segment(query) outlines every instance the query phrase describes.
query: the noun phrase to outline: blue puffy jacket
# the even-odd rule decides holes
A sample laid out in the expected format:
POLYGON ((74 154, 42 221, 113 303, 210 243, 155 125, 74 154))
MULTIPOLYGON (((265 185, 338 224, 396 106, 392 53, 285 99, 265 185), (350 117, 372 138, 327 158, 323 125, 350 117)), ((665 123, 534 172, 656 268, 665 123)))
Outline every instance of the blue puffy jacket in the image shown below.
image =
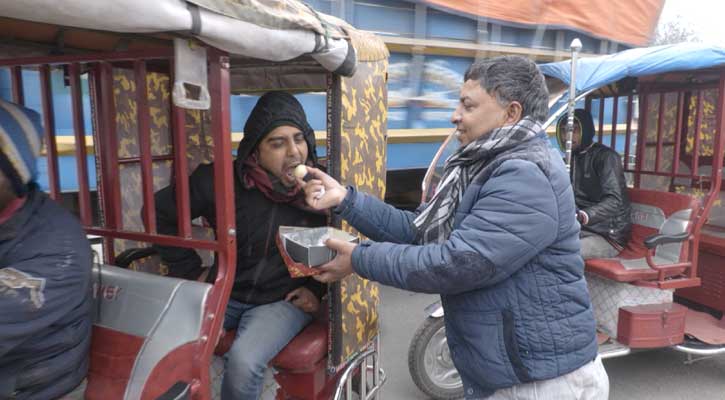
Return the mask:
POLYGON ((540 136, 496 156, 468 187, 456 212, 453 230, 448 240, 442 244, 410 245, 416 236, 412 223, 417 213, 398 210, 372 197, 351 189, 336 211, 355 228, 376 242, 363 242, 352 254, 353 269, 361 276, 388 285, 412 291, 441 294, 445 315, 447 337, 453 360, 462 378, 467 398, 481 398, 491 395, 495 390, 527 382, 554 378, 575 370, 593 360, 597 354, 595 322, 583 273, 583 262, 579 254, 579 225, 576 221, 574 198, 568 175, 559 155, 549 146, 545 136, 540 136))
POLYGON ((92 259, 90 246, 78 221, 62 207, 35 188, 28 195, 24 205, 0 226, 0 399, 33 399, 46 400, 56 398, 72 390, 83 380, 87 372, 91 330, 91 271, 92 259))

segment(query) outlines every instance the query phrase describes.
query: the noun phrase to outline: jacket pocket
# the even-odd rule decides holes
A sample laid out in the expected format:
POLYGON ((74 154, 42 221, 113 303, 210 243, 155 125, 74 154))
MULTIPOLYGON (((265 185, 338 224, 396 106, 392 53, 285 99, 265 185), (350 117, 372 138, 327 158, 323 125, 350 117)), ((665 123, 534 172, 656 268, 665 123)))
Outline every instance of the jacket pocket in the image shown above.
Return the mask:
POLYGON ((509 319, 501 311, 481 312, 453 310, 446 313, 450 328, 448 338, 453 358, 458 369, 462 376, 486 388, 503 388, 512 386, 522 383, 513 367, 512 358, 521 363, 517 351, 515 357, 510 357, 507 347, 516 351, 518 347, 511 344, 507 346, 507 342, 515 342, 513 326, 506 328, 509 319), (507 339, 506 335, 511 335, 511 339, 507 339))
POLYGON ((516 337, 513 313, 509 310, 502 311, 503 323, 503 334, 506 351, 508 358, 519 381, 523 383, 532 381, 533 380, 530 376, 522 360, 516 337))

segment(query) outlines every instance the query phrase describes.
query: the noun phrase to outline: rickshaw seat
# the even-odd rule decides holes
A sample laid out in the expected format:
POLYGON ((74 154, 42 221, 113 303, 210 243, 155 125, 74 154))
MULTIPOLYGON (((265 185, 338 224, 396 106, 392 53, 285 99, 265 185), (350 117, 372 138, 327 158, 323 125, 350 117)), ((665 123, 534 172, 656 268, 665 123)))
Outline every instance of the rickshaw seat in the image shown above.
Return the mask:
MULTIPOLYGON (((316 319, 306 327, 294 338, 287 345, 271 362, 270 365, 278 369, 282 369, 292 372, 306 372, 312 369, 321 360, 327 356, 328 344, 328 322, 316 319)), ((236 330, 224 331, 215 349, 215 355, 222 356, 228 351, 231 346, 236 334, 236 330)))
POLYGON ((317 363, 327 356, 328 344, 328 323, 324 321, 315 320, 299 333, 270 363, 275 368, 293 372, 307 372, 313 370, 317 363))
POLYGON ((193 378, 192 361, 201 340, 200 335, 205 303, 211 289, 210 284, 160 276, 107 265, 96 265, 93 272, 94 286, 93 330, 90 363, 85 394, 86 400, 103 399, 157 399, 175 386, 190 384, 193 378))
MULTIPOLYGON (((615 258, 585 260, 586 271, 619 282, 658 281, 659 271, 649 266, 646 257, 649 250, 645 244, 648 238, 658 234, 675 235, 686 233, 691 234, 694 226, 694 219, 700 206, 699 199, 685 194, 638 189, 627 189, 632 209, 631 215, 632 227, 631 237, 624 249, 615 258)), ((687 268, 687 264, 690 260, 688 251, 689 239, 680 242, 659 244, 654 247, 653 261, 659 269, 663 267, 664 277, 672 277, 682 274, 687 268)))

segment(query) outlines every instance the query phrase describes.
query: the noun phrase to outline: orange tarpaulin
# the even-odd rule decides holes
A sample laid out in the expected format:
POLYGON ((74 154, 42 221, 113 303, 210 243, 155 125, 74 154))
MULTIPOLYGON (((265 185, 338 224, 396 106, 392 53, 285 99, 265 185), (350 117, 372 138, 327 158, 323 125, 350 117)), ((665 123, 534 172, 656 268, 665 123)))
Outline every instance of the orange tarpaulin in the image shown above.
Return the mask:
POLYGON ((646 46, 652 36, 664 4, 664 0, 491 0, 425 0, 429 5, 475 16, 499 21, 537 26, 541 25, 560 28, 566 28, 587 33, 602 38, 637 46, 646 46))

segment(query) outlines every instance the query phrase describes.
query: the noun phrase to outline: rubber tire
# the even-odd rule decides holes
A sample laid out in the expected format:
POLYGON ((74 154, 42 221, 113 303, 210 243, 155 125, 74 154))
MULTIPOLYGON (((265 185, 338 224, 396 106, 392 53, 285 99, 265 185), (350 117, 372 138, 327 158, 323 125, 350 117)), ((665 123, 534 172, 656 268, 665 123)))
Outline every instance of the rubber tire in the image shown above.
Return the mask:
POLYGON ((449 389, 440 387, 435 384, 426 373, 424 362, 424 353, 429 342, 435 333, 441 329, 445 329, 443 317, 428 317, 415 333, 409 347, 408 358, 408 366, 411 377, 416 386, 424 393, 434 400, 451 400, 464 398, 464 389, 462 383, 459 388, 449 389))

